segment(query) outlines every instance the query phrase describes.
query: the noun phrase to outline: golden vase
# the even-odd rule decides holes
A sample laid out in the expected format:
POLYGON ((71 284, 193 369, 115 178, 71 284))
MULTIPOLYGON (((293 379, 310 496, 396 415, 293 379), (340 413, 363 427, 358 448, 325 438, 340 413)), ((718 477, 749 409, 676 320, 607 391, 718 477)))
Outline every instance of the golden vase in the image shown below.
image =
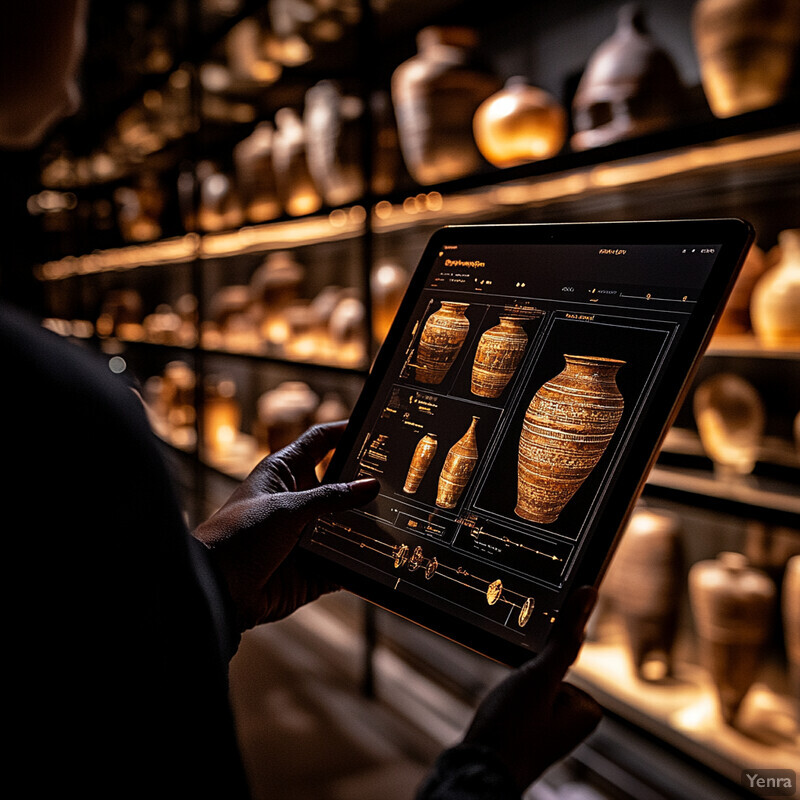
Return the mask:
POLYGON ((455 508, 471 476, 478 458, 478 451, 476 437, 476 428, 479 417, 473 417, 467 432, 453 446, 447 454, 444 465, 439 478, 436 505, 446 509, 455 508))
POLYGON ((493 398, 499 397, 513 376, 521 361, 528 343, 528 338, 520 323, 520 318, 511 316, 501 316, 499 325, 493 327, 484 332, 480 339, 473 364, 471 383, 471 392, 479 396, 493 398))
POLYGON ((407 474, 404 485, 403 491, 409 494, 415 494, 436 452, 438 444, 436 435, 428 433, 417 443, 407 474))
POLYGON ((518 498, 515 513, 522 518, 540 523, 554 522, 600 460, 614 434, 624 409, 624 402, 615 381, 617 371, 626 362, 608 358, 565 354, 566 369, 543 385, 533 397, 525 415, 519 446, 518 469, 518 498))
POLYGON ((464 313, 470 304, 457 302, 443 301, 440 308, 429 317, 422 331, 416 357, 415 374, 418 381, 435 385, 441 383, 458 356, 469 331, 470 324, 464 313))

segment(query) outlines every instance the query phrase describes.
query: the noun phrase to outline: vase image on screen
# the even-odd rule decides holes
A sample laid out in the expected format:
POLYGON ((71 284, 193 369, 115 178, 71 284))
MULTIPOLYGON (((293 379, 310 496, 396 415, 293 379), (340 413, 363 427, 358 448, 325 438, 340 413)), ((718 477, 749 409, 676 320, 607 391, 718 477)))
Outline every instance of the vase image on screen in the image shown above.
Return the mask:
POLYGON ((470 478, 478 458, 478 453, 476 437, 476 428, 480 417, 473 416, 467 432, 455 443, 446 456, 445 462, 440 474, 436 502, 436 506, 447 509, 455 508, 470 478))
POLYGON ((471 382, 471 390, 473 394, 484 397, 493 398, 499 397, 513 376, 521 361, 528 343, 528 338, 521 325, 521 317, 501 316, 499 324, 485 331, 480 338, 473 363, 471 382))
POLYGON ((442 382, 456 359, 469 332, 470 323, 465 314, 468 303, 442 301, 439 309, 429 316, 422 331, 416 356, 415 373, 416 380, 428 384, 437 385, 442 382))
POLYGON ((562 372, 542 385, 532 398, 525 415, 520 438, 518 461, 518 497, 515 512, 521 518, 539 523, 553 523, 600 460, 614 434, 624 409, 624 401, 616 383, 616 373, 626 362, 609 358, 563 354, 566 365, 562 372))
POLYGON ((408 470, 403 489, 404 493, 415 494, 437 450, 438 443, 436 434, 428 433, 420 439, 415 448, 408 470))

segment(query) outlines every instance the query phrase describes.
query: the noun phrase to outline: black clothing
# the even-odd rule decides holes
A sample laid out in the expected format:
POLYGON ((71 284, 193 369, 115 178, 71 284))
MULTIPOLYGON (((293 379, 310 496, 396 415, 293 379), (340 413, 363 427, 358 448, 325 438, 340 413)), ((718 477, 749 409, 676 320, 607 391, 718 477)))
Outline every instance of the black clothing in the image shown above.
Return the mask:
POLYGON ((15 590, 6 603, 6 633, 10 648, 6 720, 13 739, 5 758, 30 796, 56 797, 71 788, 84 797, 246 798, 248 794, 227 692, 227 663, 238 642, 228 601, 202 546, 189 535, 169 476, 138 396, 93 353, 67 342, 11 308, 0 307, 0 412, 4 474, 2 481, 4 563, 15 590))

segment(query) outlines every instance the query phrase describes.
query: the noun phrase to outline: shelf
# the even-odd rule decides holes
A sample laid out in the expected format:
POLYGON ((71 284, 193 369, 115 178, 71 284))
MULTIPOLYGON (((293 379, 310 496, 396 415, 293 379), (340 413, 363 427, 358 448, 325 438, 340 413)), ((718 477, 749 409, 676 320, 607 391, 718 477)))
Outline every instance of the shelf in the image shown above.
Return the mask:
POLYGON ((769 524, 782 525, 800 529, 800 496, 795 485, 750 475, 729 479, 722 479, 705 470, 655 466, 648 477, 644 492, 645 496, 658 497, 725 514, 760 520, 769 524))
MULTIPOLYGON (((593 154, 570 154, 519 169, 499 170, 489 176, 427 189, 394 200, 384 198, 371 205, 369 225, 377 233, 405 230, 421 225, 435 226, 476 221, 489 222, 514 210, 642 185, 666 178, 676 178, 731 168, 760 170, 763 165, 800 168, 800 128, 776 129, 767 133, 747 133, 639 155, 605 160, 613 153, 624 152, 615 147, 599 148, 593 154)), ((187 235, 164 241, 106 250, 47 262, 36 270, 37 277, 44 281, 158 264, 166 264, 289 248, 354 238, 366 232, 367 214, 364 204, 332 210, 328 213, 249 226, 231 231, 187 235)), ((627 145, 636 151, 635 141, 627 145)), ((725 131, 724 124, 713 129, 725 131)), ((730 130, 738 130, 734 120, 730 130)))
POLYGON ((788 345, 777 346, 768 346, 758 341, 753 335, 723 336, 717 336, 713 337, 704 356, 727 358, 756 358, 800 361, 800 347, 788 345))
POLYGON ((669 743, 676 748, 739 784, 743 768, 794 769, 800 760, 800 729, 791 698, 776 693, 761 683, 754 684, 741 709, 737 729, 723 724, 719 715, 715 691, 706 672, 699 667, 689 664, 677 664, 674 678, 659 682, 644 682, 634 675, 627 653, 622 644, 587 642, 571 672, 571 679, 586 689, 605 707, 669 743))

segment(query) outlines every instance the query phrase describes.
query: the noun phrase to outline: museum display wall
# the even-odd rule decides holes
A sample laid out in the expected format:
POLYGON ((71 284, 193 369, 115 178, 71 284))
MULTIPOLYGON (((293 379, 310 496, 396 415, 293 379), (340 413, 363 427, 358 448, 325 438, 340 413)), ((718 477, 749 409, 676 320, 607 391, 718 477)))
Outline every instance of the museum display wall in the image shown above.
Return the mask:
MULTIPOLYGON (((607 706, 610 726, 554 773, 552 791, 578 777, 603 797, 642 797, 634 787, 645 784, 655 797, 683 797, 682 780, 700 797, 739 796, 743 769, 796 769, 800 761, 800 32, 800 4, 786 0, 654 0, 637 4, 574 2, 319 0, 128 2, 95 12, 84 82, 88 108, 58 128, 37 156, 27 204, 29 294, 46 327, 107 355, 110 368, 134 376, 183 483, 190 520, 204 516, 256 462, 316 422, 347 417, 429 234, 444 224, 739 216, 755 225, 757 240, 615 557, 574 676, 607 706)), ((370 647, 386 648, 467 703, 474 703, 500 669, 381 612, 348 608, 342 617, 364 632, 370 647)), ((538 320, 499 316, 487 329, 475 357, 472 391, 492 398, 511 377, 538 320)), ((421 379, 433 391, 451 349, 457 354, 466 309, 448 307, 429 319, 417 360, 433 359, 421 379)), ((446 504, 481 447, 482 425, 466 418, 440 477, 428 480, 446 504)), ((404 492, 418 492, 438 445, 432 434, 403 463, 404 492)), ((567 381, 580 382, 580 365, 563 365, 567 381)), ((368 457, 380 462, 379 440, 368 457)))

